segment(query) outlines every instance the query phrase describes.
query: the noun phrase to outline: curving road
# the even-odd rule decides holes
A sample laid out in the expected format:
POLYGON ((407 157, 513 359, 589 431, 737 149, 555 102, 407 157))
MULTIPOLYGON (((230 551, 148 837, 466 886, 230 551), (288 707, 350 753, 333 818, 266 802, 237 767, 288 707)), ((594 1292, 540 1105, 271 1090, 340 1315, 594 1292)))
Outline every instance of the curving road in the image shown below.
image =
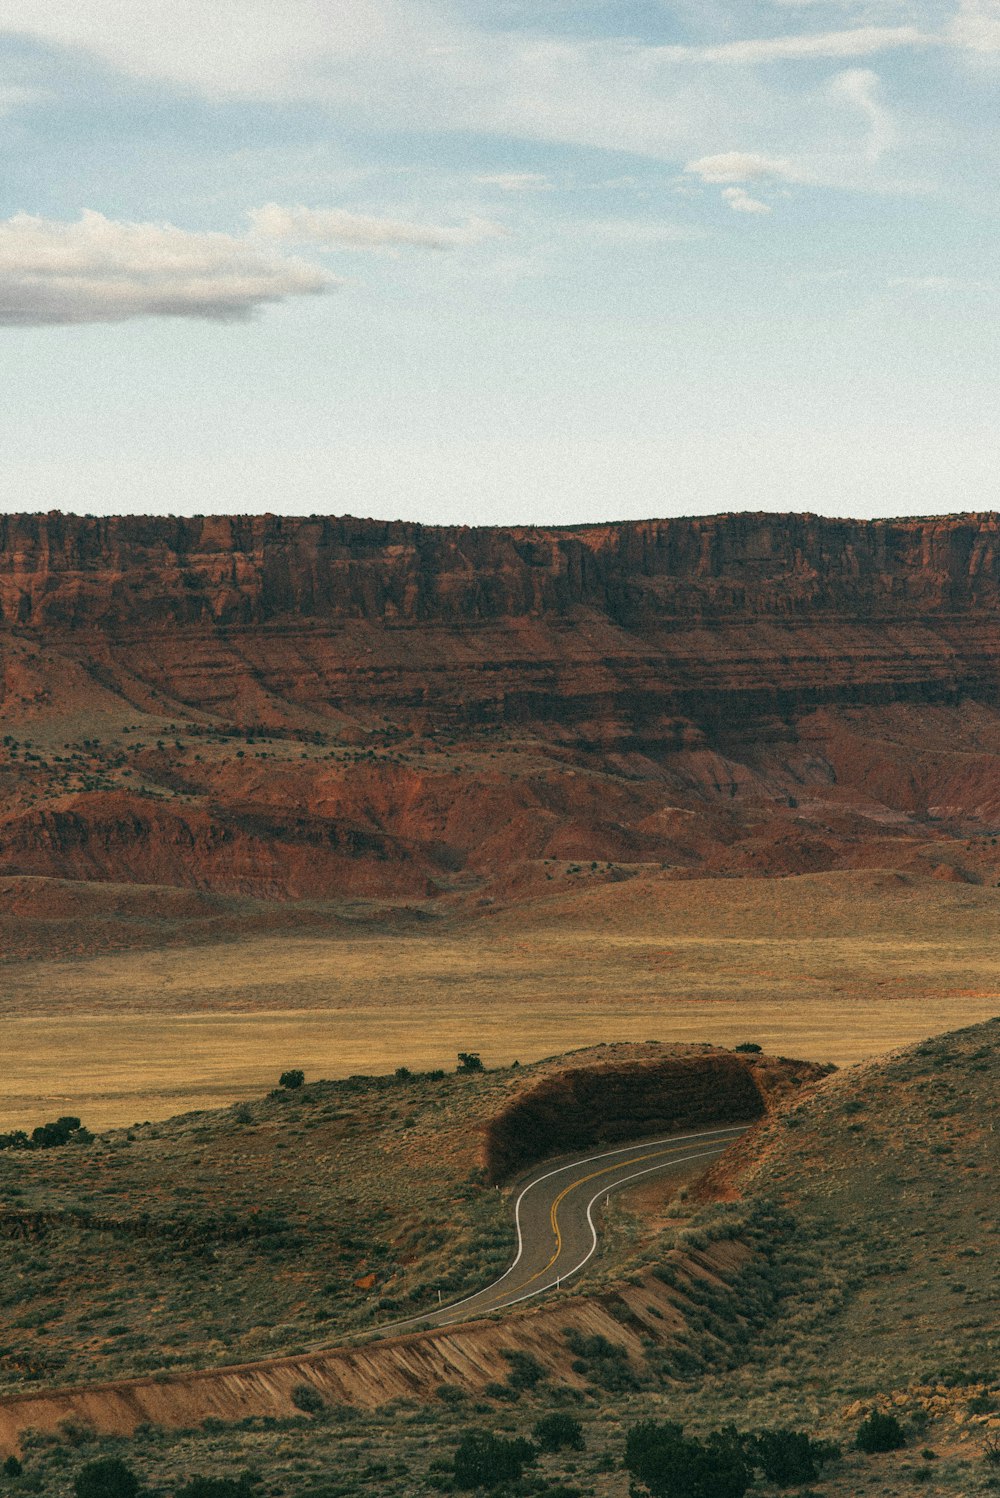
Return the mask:
POLYGON ((566 1284, 586 1266, 599 1244, 594 1212, 611 1192, 644 1177, 677 1171, 680 1181, 696 1175, 751 1126, 747 1123, 689 1132, 592 1152, 557 1163, 542 1165, 520 1185, 515 1201, 517 1252, 513 1263, 499 1279, 468 1297, 406 1320, 378 1328, 382 1331, 454 1324, 520 1304, 566 1284))

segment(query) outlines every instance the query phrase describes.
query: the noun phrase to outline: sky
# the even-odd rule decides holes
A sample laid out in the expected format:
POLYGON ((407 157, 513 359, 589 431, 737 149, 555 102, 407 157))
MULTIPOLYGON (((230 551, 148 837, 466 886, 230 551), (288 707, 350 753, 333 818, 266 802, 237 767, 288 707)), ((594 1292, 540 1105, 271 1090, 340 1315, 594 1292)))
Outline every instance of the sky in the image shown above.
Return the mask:
POLYGON ((0 509, 114 513, 323 512, 468 524, 560 524, 745 509, 874 516, 999 509, 1000 241, 1000 0, 90 0, 0 0, 0 509))

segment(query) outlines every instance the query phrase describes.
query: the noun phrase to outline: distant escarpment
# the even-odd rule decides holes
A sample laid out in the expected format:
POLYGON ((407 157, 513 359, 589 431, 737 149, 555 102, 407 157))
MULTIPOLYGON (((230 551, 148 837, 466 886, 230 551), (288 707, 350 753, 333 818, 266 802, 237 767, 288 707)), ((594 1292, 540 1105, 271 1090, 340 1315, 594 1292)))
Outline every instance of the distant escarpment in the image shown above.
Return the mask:
POLYGON ((0 517, 0 714, 7 740, 0 752, 0 872, 185 884, 250 895, 428 899, 491 888, 494 896, 584 862, 620 878, 634 864, 661 864, 674 873, 792 873, 853 864, 917 863, 942 877, 992 879, 997 872, 989 840, 1000 821, 1000 521, 996 514, 876 522, 749 514, 555 529, 435 527, 328 517, 89 518, 52 514, 0 517))

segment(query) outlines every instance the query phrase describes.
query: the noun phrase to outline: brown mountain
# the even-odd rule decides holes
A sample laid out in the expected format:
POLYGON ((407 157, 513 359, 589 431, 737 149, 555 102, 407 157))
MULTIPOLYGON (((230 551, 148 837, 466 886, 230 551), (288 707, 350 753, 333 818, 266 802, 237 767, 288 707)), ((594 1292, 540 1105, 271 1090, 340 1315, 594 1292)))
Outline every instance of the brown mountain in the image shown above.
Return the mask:
POLYGON ((797 515, 741 515, 556 529, 464 529, 322 517, 94 518, 55 514, 0 517, 0 873, 181 886, 268 898, 349 898, 432 907, 530 897, 570 866, 593 878, 619 879, 654 865, 676 876, 792 873, 857 866, 909 867, 978 883, 1000 876, 1000 515, 866 522, 797 515))

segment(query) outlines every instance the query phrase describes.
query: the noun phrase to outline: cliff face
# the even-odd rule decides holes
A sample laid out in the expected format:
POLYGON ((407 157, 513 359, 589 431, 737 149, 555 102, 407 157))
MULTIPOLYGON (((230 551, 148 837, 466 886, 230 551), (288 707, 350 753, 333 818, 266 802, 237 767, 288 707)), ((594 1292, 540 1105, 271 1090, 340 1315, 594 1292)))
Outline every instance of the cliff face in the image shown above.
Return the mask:
POLYGON ((862 619, 996 610, 1000 602, 1000 517, 996 514, 885 522, 840 521, 814 516, 739 515, 546 530, 436 527, 326 517, 88 518, 57 514, 0 517, 0 615, 5 623, 34 628, 141 628, 201 624, 257 626, 282 619, 459 624, 568 615, 576 608, 592 609, 621 624, 843 613, 862 619))
MULTIPOLYGON (((1000 818, 1000 518, 995 514, 870 523, 805 516, 742 515, 548 530, 439 528, 335 518, 92 519, 54 514, 0 517, 0 715, 11 744, 0 751, 0 871, 186 883, 251 894, 422 897, 528 876, 528 862, 664 863, 681 872, 792 872, 856 862, 911 861, 916 838, 988 833, 1000 818)), ((964 860, 948 877, 990 877, 989 855, 964 860)))

